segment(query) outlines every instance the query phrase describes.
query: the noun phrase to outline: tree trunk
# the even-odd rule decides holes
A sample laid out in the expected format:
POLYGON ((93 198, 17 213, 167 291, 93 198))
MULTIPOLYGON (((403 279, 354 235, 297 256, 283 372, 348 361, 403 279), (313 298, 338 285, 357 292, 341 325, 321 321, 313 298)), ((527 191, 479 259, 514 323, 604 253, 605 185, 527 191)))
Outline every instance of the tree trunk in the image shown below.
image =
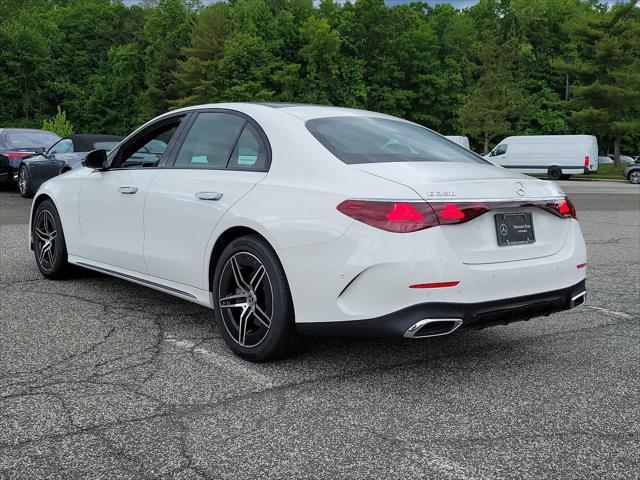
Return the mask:
POLYGON ((618 136, 617 135, 614 139, 614 155, 613 162, 615 167, 618 167, 620 164, 620 147, 622 138, 618 136))
POLYGON ((485 155, 489 153, 489 143, 490 139, 489 134, 486 130, 484 133, 484 147, 483 154, 485 155))

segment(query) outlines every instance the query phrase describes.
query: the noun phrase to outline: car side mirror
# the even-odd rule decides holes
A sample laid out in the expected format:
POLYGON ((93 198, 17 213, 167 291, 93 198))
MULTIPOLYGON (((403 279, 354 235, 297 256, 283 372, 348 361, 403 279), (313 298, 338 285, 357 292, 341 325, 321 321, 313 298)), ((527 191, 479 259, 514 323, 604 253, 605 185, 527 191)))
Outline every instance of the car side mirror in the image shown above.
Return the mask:
POLYGON ((107 169, 107 155, 106 150, 102 149, 98 149, 90 152, 86 155, 82 163, 85 167, 94 169, 103 170, 107 169))
POLYGON ((45 147, 39 147, 35 149, 35 154, 38 155, 43 155, 45 152, 45 147))

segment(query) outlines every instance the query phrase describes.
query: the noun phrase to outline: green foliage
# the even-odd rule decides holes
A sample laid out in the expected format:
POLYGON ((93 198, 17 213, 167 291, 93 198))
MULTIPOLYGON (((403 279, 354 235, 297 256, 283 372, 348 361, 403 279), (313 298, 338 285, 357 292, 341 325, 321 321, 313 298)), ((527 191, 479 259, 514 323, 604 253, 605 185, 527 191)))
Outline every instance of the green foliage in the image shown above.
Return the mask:
POLYGON ((61 110, 60 106, 57 106, 57 114, 50 119, 44 119, 42 125, 42 129, 53 132, 57 134, 61 137, 69 136, 74 134, 73 126, 70 121, 67 120, 66 112, 61 110))
POLYGON ((470 135, 472 145, 486 151, 506 134, 560 134, 565 132, 564 117, 568 117, 568 132, 596 134, 602 148, 634 154, 640 150, 640 8, 629 0, 613 7, 591 0, 481 0, 471 8, 458 10, 447 4, 406 3, 365 0, 351 2, 300 0, 231 0, 213 3, 199 0, 144 0, 133 6, 109 0, 0 0, 0 22, 0 125, 39 126, 44 119, 64 110, 82 131, 125 134, 153 116, 173 108, 212 102, 237 101, 276 101, 342 105, 398 115, 445 133, 470 135), (564 101, 565 75, 570 74, 570 101, 564 101))
POLYGON ((519 45, 516 39, 512 38, 500 44, 492 34, 487 34, 483 40, 475 43, 474 50, 479 63, 477 69, 479 76, 476 84, 469 94, 464 96, 459 111, 459 121, 464 131, 476 136, 482 136, 483 142, 483 153, 488 153, 490 142, 499 135, 503 135, 513 131, 515 122, 527 111, 526 93, 515 75, 515 63, 517 59, 519 45))
POLYGON ((614 164, 619 165, 620 147, 623 141, 634 138, 637 142, 640 137, 640 12, 634 1, 626 4, 616 4, 611 11, 577 26, 576 37, 580 39, 578 60, 574 63, 560 61, 556 64, 580 82, 573 90, 573 99, 570 104, 572 120, 578 128, 588 131, 597 131, 613 140, 614 148, 614 164))

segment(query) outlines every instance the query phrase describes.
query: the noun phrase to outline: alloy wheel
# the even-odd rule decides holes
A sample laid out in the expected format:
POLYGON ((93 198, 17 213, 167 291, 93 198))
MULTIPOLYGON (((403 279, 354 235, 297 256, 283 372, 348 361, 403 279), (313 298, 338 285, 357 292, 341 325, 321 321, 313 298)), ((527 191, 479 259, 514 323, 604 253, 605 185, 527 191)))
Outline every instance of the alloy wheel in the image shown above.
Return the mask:
POLYGON ((18 186, 19 190, 22 195, 25 195, 27 190, 27 173, 25 168, 24 167, 19 170, 18 179, 18 186))
POLYGON ((36 218, 34 231, 35 237, 35 244, 34 246, 37 260, 42 269, 48 272, 54 268, 55 257, 57 245, 56 239, 57 235, 56 225, 53 216, 49 210, 42 210, 36 218))
POLYGON ((218 295, 220 311, 225 327, 230 335, 238 345, 248 348, 255 347, 265 339, 271 327, 273 312, 273 289, 271 281, 264 265, 256 256, 244 251, 233 254, 226 262, 221 273, 218 295))
POLYGON ((629 181, 634 184, 640 184, 640 170, 638 170, 631 172, 631 174, 629 176, 629 181))

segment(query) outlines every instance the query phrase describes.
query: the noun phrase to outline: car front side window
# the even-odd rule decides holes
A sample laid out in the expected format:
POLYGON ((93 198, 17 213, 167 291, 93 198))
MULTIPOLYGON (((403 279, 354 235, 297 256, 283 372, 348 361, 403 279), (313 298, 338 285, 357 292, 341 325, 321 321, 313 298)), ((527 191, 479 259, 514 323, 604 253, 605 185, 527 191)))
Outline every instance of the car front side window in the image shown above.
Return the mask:
POLYGON ((494 149, 492 155, 490 156, 496 156, 506 154, 507 150, 507 146, 506 144, 503 144, 499 145, 494 149))
POLYGON ((175 135, 180 125, 182 117, 163 122, 159 125, 153 126, 138 135, 122 146, 116 154, 111 163, 110 168, 124 168, 157 167, 161 160, 167 150, 168 146, 175 135))
POLYGON ((48 154, 50 155, 70 153, 73 152, 73 142, 69 139, 63 139, 58 142, 49 149, 48 154))

